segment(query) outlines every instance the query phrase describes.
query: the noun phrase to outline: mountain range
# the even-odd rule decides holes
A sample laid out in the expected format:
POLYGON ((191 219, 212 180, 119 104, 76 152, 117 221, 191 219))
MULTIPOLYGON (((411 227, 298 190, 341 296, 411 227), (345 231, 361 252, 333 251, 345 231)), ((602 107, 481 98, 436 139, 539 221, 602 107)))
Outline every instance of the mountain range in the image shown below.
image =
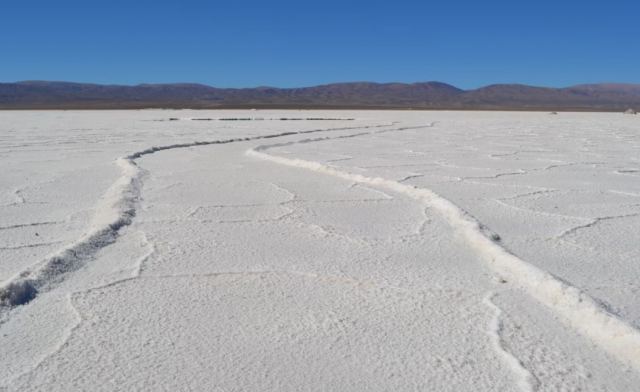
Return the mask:
POLYGON ((186 108, 203 109, 226 108, 296 108, 425 109, 530 110, 550 110, 623 111, 630 108, 640 111, 640 84, 591 84, 560 88, 539 87, 516 84, 498 84, 470 90, 464 90, 448 84, 439 82, 405 83, 383 83, 361 82, 327 84, 313 87, 293 88, 260 87, 252 88, 218 88, 200 84, 143 84, 131 86, 39 81, 25 81, 13 83, 0 83, 0 109, 129 109, 152 108, 186 108))

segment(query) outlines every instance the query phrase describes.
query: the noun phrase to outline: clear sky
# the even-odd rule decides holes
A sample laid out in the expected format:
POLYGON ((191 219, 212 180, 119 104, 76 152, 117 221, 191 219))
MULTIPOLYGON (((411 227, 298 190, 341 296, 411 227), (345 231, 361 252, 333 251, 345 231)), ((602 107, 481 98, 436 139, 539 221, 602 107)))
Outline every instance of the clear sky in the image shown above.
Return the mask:
POLYGON ((510 0, 420 1, 396 0, 376 1, 323 0, 307 1, 255 0, 249 1, 149 0, 6 0, 0 6, 0 81, 49 80, 128 84, 159 82, 198 82, 222 87, 277 86, 282 87, 303 86, 345 81, 411 82, 437 80, 468 88, 495 83, 521 83, 550 86, 565 86, 579 83, 613 81, 640 83, 640 1, 510 0))

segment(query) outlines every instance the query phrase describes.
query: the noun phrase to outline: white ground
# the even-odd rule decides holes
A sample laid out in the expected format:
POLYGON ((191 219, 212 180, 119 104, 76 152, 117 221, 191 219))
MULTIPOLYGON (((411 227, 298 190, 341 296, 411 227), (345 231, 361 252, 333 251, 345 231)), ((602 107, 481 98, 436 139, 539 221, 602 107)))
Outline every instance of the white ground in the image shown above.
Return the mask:
POLYGON ((0 390, 56 390, 379 391, 638 391, 640 374, 640 118, 615 114, 571 114, 456 112, 185 111, 0 112, 0 332, 0 390), (260 117, 254 121, 192 121, 196 118, 260 117), (279 121, 279 117, 335 119, 279 121))

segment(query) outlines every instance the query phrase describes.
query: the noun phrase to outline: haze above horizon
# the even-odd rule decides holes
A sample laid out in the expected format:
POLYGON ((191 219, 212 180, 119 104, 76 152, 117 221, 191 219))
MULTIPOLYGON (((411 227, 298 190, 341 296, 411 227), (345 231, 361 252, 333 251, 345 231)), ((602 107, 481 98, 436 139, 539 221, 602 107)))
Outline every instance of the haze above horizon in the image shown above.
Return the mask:
POLYGON ((467 89, 498 83, 514 83, 558 87, 585 83, 614 82, 640 83, 638 41, 640 26, 636 21, 640 4, 630 1, 611 1, 604 7, 593 2, 567 1, 560 3, 545 0, 526 4, 502 1, 481 4, 472 1, 440 2, 408 1, 353 1, 348 4, 332 0, 307 4, 291 1, 221 3, 195 0, 179 1, 138 1, 132 4, 121 0, 106 2, 63 0, 54 3, 39 0, 3 4, 3 22, 0 26, 0 46, 3 54, 0 63, 0 82, 23 80, 53 80, 113 84, 193 82, 220 87, 251 87, 258 86, 297 87, 349 81, 410 82, 436 80, 467 89))

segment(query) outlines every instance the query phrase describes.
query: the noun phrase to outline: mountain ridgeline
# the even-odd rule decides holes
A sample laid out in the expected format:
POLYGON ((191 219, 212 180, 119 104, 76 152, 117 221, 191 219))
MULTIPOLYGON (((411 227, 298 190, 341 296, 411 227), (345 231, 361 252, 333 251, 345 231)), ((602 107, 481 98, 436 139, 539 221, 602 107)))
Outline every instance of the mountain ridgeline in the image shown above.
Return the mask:
POLYGON ((366 82, 340 83, 300 88, 280 88, 268 87, 246 88, 219 88, 198 84, 144 84, 132 86, 36 81, 0 83, 0 109, 130 109, 153 108, 184 108, 205 109, 228 108, 290 108, 311 109, 315 108, 384 109, 414 109, 549 110, 620 111, 628 109, 640 110, 640 84, 602 84, 580 85, 564 88, 550 88, 511 84, 492 85, 472 90, 463 90, 444 83, 436 82, 412 83, 372 83, 366 82))

